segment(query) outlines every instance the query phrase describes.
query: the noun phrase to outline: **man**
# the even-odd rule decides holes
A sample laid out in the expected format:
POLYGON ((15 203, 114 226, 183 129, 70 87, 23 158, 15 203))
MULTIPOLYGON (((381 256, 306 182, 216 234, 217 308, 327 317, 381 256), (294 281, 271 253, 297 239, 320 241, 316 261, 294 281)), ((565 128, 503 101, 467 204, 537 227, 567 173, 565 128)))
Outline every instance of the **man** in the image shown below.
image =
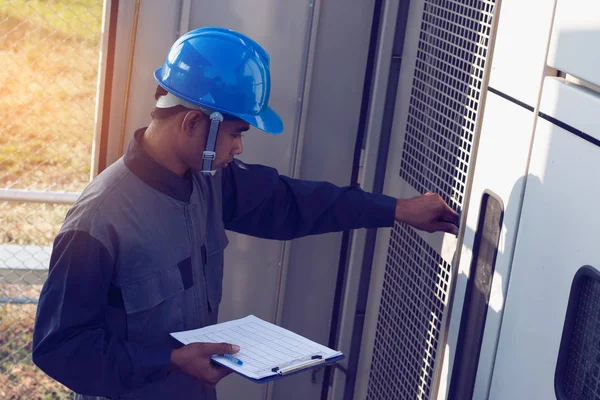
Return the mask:
POLYGON ((274 169, 258 165, 247 165, 233 158, 242 153, 242 135, 251 125, 275 135, 284 129, 280 117, 267 105, 270 91, 269 56, 257 43, 239 33, 219 28, 202 28, 186 34, 173 45, 162 67, 154 73, 159 86, 156 94, 157 104, 148 128, 137 131, 124 156, 94 179, 68 214, 53 247, 49 275, 41 294, 34 333, 33 360, 41 369, 76 392, 80 398, 175 399, 215 399, 215 384, 229 372, 210 363, 211 355, 238 352, 236 344, 195 343, 178 348, 168 333, 216 323, 222 288, 223 252, 227 244, 225 229, 262 238, 284 240, 332 231, 389 226, 397 219, 427 231, 457 232, 458 216, 435 194, 405 200, 367 193, 357 188, 339 188, 329 183, 294 180, 280 175, 274 169))

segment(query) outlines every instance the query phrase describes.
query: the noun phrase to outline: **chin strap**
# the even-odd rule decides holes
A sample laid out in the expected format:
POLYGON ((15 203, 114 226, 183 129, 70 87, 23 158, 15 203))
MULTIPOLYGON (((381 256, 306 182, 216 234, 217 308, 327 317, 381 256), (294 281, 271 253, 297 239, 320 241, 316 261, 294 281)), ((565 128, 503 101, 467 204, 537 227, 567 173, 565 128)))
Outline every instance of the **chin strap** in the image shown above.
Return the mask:
POLYGON ((220 124, 223 120, 223 115, 219 112, 215 111, 209 117, 211 122, 205 150, 203 153, 203 167, 201 173, 204 175, 213 175, 212 167, 212 163, 215 158, 216 153, 215 152, 216 141, 220 124))

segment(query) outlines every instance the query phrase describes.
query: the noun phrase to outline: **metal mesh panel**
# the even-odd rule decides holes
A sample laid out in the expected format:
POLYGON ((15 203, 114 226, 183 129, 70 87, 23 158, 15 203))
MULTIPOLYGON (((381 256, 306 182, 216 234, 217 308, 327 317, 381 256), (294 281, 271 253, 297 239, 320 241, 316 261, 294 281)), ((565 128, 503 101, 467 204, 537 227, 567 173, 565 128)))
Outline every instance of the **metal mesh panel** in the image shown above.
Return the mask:
POLYGON ((420 192, 436 191, 457 211, 462 205, 468 167, 481 94, 483 76, 490 38, 494 1, 471 0, 455 1, 432 0, 425 3, 407 125, 400 175, 420 192))
POLYGON ((378 322, 368 394, 368 398, 373 400, 394 399, 427 399, 430 392, 435 359, 444 307, 447 298, 450 265, 411 228, 403 224, 396 223, 391 236, 378 322))
MULTIPOLYGON (((400 176, 421 193, 438 192, 455 211, 461 210, 478 114, 489 45, 495 0, 425 0, 401 162, 400 176)), ((390 242, 376 332, 368 393, 369 399, 428 399, 431 393, 436 363, 436 352, 440 336, 441 322, 444 316, 450 278, 450 267, 433 248, 429 247, 411 227, 395 224, 390 242)))
MULTIPOLYGON (((80 192, 89 181, 96 95, 103 0, 0 0, 0 51, 2 63, 0 74, 0 116, 0 188, 8 190, 67 191, 80 192)), ((34 366, 31 361, 31 339, 37 299, 47 272, 51 243, 65 216, 68 206, 14 202, 0 202, 0 399, 45 398, 68 398, 68 391, 34 366)))
POLYGON ((585 276, 581 289, 576 316, 569 346, 567 363, 562 383, 569 400, 600 400, 600 281, 585 276))

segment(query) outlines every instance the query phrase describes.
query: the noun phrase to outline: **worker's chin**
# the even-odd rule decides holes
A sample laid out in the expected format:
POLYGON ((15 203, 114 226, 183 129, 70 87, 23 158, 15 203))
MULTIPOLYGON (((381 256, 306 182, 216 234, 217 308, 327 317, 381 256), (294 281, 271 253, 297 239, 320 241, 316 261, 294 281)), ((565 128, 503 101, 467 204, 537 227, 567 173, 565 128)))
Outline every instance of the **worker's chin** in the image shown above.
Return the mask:
MULTIPOLYGON (((217 172, 219 170, 226 167, 223 165, 215 165, 214 162, 210 169, 213 174, 217 172)), ((203 171, 203 167, 198 167, 200 168, 192 168, 192 170, 198 173, 202 172, 203 171)))
MULTIPOLYGON (((231 161, 224 162, 216 162, 214 160, 211 166, 211 170, 215 171, 221 169, 226 168, 230 165, 231 161)), ((198 170, 202 170, 203 167, 201 165, 198 169, 198 170)))

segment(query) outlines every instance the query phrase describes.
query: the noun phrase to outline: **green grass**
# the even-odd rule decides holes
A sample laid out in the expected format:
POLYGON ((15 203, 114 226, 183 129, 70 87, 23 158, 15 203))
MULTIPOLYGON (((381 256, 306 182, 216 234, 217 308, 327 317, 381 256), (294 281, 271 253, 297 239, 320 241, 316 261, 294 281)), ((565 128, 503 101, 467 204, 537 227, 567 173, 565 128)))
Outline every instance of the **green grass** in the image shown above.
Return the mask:
MULTIPOLYGON (((102 9, 102 0, 0 0, 0 57, 2 64, 0 75, 0 116, 0 188, 63 191, 81 191, 89 181, 93 135, 102 9)), ((61 399, 72 398, 67 389, 47 376, 31 362, 32 332, 36 305, 0 304, 0 399, 61 399)), ((0 202, 0 243, 27 245, 50 245, 62 223, 69 206, 0 202)), ((38 297, 40 285, 3 285, 0 281, 0 297, 38 297)), ((23 271, 22 282, 27 281, 27 272, 23 271)))
MULTIPOLYGON (((4 90, 0 100, 0 115, 11 117, 0 119, 0 186, 15 188, 25 188, 79 191, 89 182, 90 158, 94 127, 95 101, 97 83, 99 48, 90 41, 78 42, 37 30, 30 22, 8 17, 0 22, 0 49, 3 61, 3 69, 0 75, 0 86, 4 90)), ((101 10, 97 10, 99 19, 101 10)))
POLYGON ((0 5, 0 18, 8 17, 23 21, 27 21, 38 29, 43 29, 54 34, 62 34, 62 38, 73 38, 82 41, 88 41, 92 44, 98 44, 100 39, 98 33, 101 29, 101 18, 97 18, 101 11, 101 2, 93 0, 5 0, 0 5))
MULTIPOLYGON (((0 56, 3 61, 0 83, 2 94, 0 98, 0 158, 0 188, 62 191, 81 191, 89 181, 94 124, 97 83, 102 0, 61 1, 57 0, 9 0, 0 2, 0 56)), ((65 211, 60 208, 57 219, 55 210, 32 205, 0 203, 0 243, 49 245, 59 228, 65 211)))

